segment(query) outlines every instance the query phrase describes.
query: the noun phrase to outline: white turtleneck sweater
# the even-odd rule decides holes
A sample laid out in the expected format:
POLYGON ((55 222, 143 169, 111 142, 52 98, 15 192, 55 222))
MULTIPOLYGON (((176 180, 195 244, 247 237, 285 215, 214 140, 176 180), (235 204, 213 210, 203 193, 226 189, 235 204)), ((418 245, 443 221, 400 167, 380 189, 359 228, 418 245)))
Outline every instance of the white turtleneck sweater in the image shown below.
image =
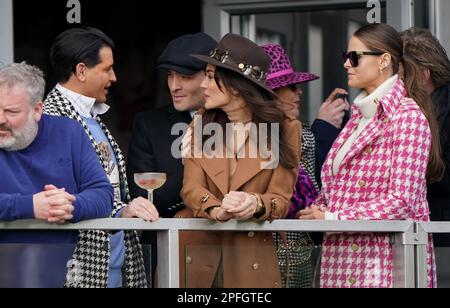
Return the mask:
MULTIPOLYGON (((344 144, 338 152, 333 164, 333 174, 336 175, 339 171, 339 169, 344 159, 352 147, 358 137, 370 123, 377 113, 378 105, 376 102, 380 100, 390 92, 398 80, 398 75, 395 75, 380 85, 376 90, 369 94, 367 91, 364 91, 355 99, 354 104, 362 114, 362 117, 356 129, 344 144)), ((327 212, 325 219, 328 220, 337 220, 337 213, 331 213, 327 212)))

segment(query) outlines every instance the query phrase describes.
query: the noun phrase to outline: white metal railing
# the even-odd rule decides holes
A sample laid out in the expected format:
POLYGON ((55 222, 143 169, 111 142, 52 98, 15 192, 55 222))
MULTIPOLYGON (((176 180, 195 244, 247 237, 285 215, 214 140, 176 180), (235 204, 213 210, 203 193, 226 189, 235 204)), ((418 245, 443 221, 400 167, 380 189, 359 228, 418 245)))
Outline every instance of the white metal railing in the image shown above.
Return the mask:
POLYGON ((281 220, 261 223, 257 222, 244 222, 232 221, 223 224, 201 219, 163 219, 154 223, 148 223, 138 219, 99 219, 101 220, 86 221, 75 224, 57 225, 32 220, 11 222, 0 222, 0 230, 40 230, 53 231, 84 230, 106 230, 110 231, 125 230, 158 231, 158 287, 164 287, 175 288, 179 287, 179 231, 210 231, 259 232, 291 231, 296 232, 314 232, 387 233, 393 235, 394 269, 394 287, 401 288, 413 288, 417 286, 416 277, 416 259, 415 248, 423 243, 424 232, 418 234, 418 225, 412 222, 404 221, 315 221, 281 220))
POLYGON ((416 284, 418 288, 428 288, 428 271, 427 264, 428 246, 428 242, 430 235, 437 234, 450 234, 450 222, 430 222, 428 223, 418 223, 416 227, 416 235, 418 239, 418 243, 416 247, 415 264, 416 262, 416 284))

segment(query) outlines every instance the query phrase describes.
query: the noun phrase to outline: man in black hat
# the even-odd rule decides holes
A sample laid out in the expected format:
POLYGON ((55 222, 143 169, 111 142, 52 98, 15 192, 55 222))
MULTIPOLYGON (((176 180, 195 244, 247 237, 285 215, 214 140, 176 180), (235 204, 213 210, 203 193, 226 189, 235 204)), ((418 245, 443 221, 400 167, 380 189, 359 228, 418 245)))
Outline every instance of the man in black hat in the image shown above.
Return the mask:
POLYGON ((146 197, 148 193, 133 182, 134 173, 151 172, 160 172, 167 173, 167 181, 165 185, 155 192, 154 198, 155 204, 161 216, 165 218, 171 218, 182 208, 181 199, 179 195, 182 187, 183 173, 183 166, 181 160, 172 156, 172 143, 181 136, 171 136, 172 127, 178 123, 190 123, 196 111, 203 107, 205 100, 203 91, 200 86, 205 77, 205 64, 191 56, 191 54, 209 54, 217 45, 216 41, 204 33, 181 36, 170 42, 158 60, 158 69, 167 69, 168 86, 174 103, 160 109, 144 112, 137 115, 135 121, 128 156, 128 172, 131 195, 135 197, 141 196, 146 197))
MULTIPOLYGON (((133 198, 138 196, 147 197, 147 192, 136 185, 133 180, 134 174, 144 172, 162 172, 167 174, 167 182, 163 187, 154 192, 154 202, 162 218, 173 218, 176 213, 184 207, 180 195, 183 179, 183 166, 181 160, 172 156, 172 143, 181 136, 172 136, 171 132, 173 126, 179 123, 190 123, 196 111, 204 106, 205 100, 203 91, 200 86, 205 77, 205 63, 192 57, 191 54, 201 54, 208 55, 217 46, 217 42, 209 36, 203 33, 198 33, 191 35, 181 36, 170 42, 158 60, 158 68, 167 70, 168 86, 174 103, 159 109, 138 114, 135 120, 128 156, 128 171, 130 191, 133 198)), ((156 235, 145 233, 143 237, 143 243, 156 243, 156 235)), ((156 249, 152 249, 152 255, 155 255, 156 249)))

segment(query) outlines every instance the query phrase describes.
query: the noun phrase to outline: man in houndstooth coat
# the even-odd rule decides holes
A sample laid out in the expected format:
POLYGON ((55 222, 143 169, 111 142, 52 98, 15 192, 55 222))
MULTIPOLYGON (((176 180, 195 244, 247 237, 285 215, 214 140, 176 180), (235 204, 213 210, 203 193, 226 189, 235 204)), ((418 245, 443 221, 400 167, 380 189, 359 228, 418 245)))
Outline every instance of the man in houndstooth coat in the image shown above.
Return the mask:
MULTIPOLYGON (((99 116, 107 112, 110 107, 105 104, 108 88, 117 80, 113 68, 113 51, 114 45, 111 39, 98 29, 87 28, 85 29, 71 29, 60 34, 52 46, 51 55, 52 65, 58 79, 58 84, 49 94, 45 102, 44 113, 66 117, 76 120, 82 125, 90 139, 100 161, 115 191, 114 209, 111 217, 132 218, 141 218, 147 221, 156 221, 159 215, 154 205, 144 198, 140 198, 130 201, 124 157, 117 143, 99 116)), ((147 286, 142 250, 136 231, 118 232, 114 234, 102 231, 81 231, 77 247, 68 268, 66 287, 77 288, 142 288, 147 286)))

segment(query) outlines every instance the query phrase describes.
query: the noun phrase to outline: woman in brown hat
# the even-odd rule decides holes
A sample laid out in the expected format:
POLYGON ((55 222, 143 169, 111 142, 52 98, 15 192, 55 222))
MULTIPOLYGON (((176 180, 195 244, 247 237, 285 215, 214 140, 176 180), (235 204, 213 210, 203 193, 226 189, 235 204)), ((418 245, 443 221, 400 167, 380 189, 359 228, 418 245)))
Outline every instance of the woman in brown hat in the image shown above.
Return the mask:
MULTIPOLYGON (((208 144, 206 136, 201 143, 204 148, 198 156, 196 137, 192 138, 193 158, 186 158, 184 184, 181 196, 194 217, 205 218, 220 222, 226 222, 230 220, 246 221, 250 220, 269 221, 286 217, 298 173, 301 133, 300 123, 296 120, 287 118, 284 112, 280 108, 275 95, 265 84, 271 62, 270 58, 261 48, 251 41, 238 35, 227 34, 210 56, 193 56, 207 63, 206 77, 202 85, 206 98, 205 110, 200 112, 201 120, 194 121, 193 130, 210 125, 217 125, 224 132, 232 132, 223 138, 219 136, 221 144, 214 147, 215 154, 213 158, 204 147, 208 144), (267 164, 267 156, 262 155, 261 148, 270 149, 273 164, 267 164), (264 127, 268 127, 268 132, 264 132, 264 127), (250 153, 259 153, 255 157, 250 153)), ((271 232, 257 233, 230 233, 200 232, 183 235, 186 268, 181 270, 186 287, 253 287, 272 288, 281 286, 277 256, 271 232)), ((177 217, 188 217, 182 214, 177 217)))

